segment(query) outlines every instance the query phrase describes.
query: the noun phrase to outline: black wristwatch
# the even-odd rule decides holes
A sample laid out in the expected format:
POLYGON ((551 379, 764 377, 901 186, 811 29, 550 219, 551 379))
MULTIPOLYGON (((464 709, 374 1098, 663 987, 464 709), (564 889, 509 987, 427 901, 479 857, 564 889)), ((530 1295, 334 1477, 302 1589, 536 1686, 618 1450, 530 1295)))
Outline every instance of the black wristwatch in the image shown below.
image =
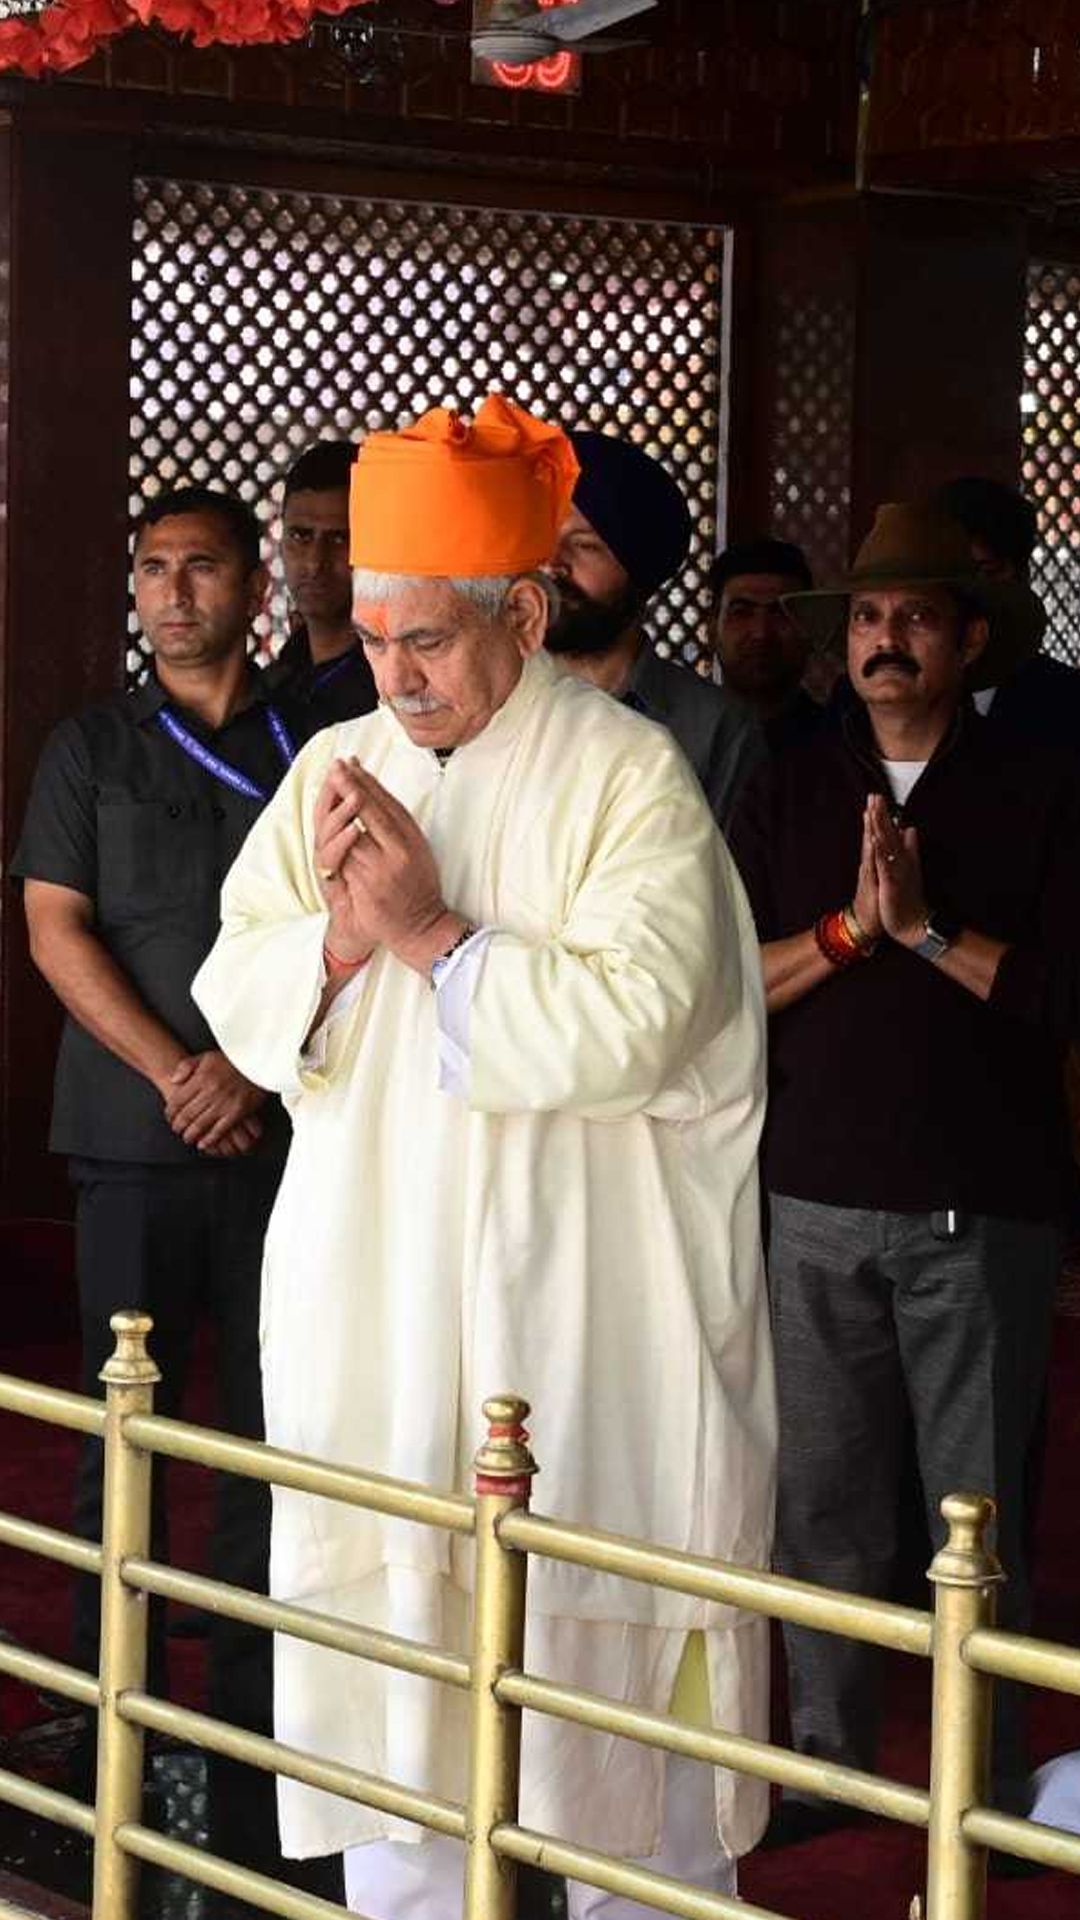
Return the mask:
POLYGON ((458 951, 463 946, 475 936, 479 929, 467 921, 451 944, 432 961, 430 971, 430 983, 433 990, 437 990, 448 963, 458 951))
POLYGON ((942 913, 929 910, 925 919, 923 937, 909 949, 921 958, 936 962, 950 949, 962 930, 961 922, 942 913))

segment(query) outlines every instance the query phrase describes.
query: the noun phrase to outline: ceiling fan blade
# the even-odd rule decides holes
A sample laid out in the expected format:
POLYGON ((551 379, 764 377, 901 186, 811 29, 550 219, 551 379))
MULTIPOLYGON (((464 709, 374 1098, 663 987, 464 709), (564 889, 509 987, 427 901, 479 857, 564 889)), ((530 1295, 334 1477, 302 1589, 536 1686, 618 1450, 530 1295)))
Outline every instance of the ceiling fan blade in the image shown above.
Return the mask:
POLYGON ((523 13, 510 13, 510 6, 495 5, 488 27, 538 34, 561 44, 584 39, 610 25, 616 25, 642 12, 655 8, 660 0, 576 0, 578 4, 536 9, 523 13))
POLYGON ((563 43, 571 43, 600 32, 607 26, 615 26, 636 15, 655 8, 659 0, 578 0, 578 4, 545 10, 544 15, 548 27, 554 38, 563 43))
POLYGON ((589 39, 579 45, 577 50, 582 56, 621 51, 652 44, 642 37, 610 37, 606 35, 601 38, 589 39))

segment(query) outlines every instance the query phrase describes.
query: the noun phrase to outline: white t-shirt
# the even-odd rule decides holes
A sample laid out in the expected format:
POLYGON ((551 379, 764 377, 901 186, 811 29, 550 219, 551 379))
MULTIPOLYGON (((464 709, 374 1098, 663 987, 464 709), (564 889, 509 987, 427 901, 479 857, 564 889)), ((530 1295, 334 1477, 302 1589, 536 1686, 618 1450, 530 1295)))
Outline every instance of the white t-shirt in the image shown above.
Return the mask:
POLYGON ((894 800, 899 807, 904 805, 927 764, 927 760, 890 760, 884 759, 881 763, 894 800))
POLYGON ((997 691, 997 687, 989 687, 975 692, 972 697, 977 710, 981 715, 986 716, 989 712, 997 691))

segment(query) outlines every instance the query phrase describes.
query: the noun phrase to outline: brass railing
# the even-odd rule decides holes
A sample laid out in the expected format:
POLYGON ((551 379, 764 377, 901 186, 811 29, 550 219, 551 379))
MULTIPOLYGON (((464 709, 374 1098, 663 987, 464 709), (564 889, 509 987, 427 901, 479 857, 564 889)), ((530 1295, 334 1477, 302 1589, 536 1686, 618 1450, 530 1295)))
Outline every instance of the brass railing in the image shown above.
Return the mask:
POLYGON ((992 1628, 1000 1568, 984 1542, 993 1503, 969 1492, 951 1495, 942 1503, 949 1538, 932 1563, 934 1613, 854 1596, 528 1513, 533 1462, 522 1423, 528 1405, 510 1395, 484 1402, 490 1435, 478 1454, 475 1499, 319 1461, 153 1415, 153 1388, 160 1376, 147 1351, 148 1317, 129 1311, 113 1317, 117 1348, 103 1371, 105 1404, 0 1374, 0 1408, 105 1438, 104 1538, 101 1546, 1 1513, 0 1541, 102 1577, 100 1677, 17 1647, 0 1643, 0 1671, 99 1710, 96 1807, 0 1769, 0 1799, 94 1838, 93 1920, 136 1920, 139 1863, 154 1863, 290 1920, 340 1920, 346 1910, 141 1825, 144 1731, 179 1735, 206 1749, 405 1818, 464 1844, 464 1920, 515 1920, 517 1862, 547 1868, 688 1920, 782 1920, 779 1915, 517 1824, 521 1711, 540 1712, 814 1794, 928 1831, 927 1891, 911 1899, 911 1920, 985 1920, 988 1847, 1080 1874, 1080 1836, 998 1813, 987 1806, 992 1680, 1000 1676, 1080 1695, 1080 1652, 992 1628), (933 1661, 930 1792, 740 1735, 700 1726, 523 1672, 528 1556, 550 1557, 933 1661), (154 1452, 474 1537, 476 1562, 471 1655, 416 1643, 161 1565, 149 1558, 150 1468, 154 1452), (470 1692, 468 1800, 460 1805, 147 1695, 147 1595, 174 1599, 470 1692))

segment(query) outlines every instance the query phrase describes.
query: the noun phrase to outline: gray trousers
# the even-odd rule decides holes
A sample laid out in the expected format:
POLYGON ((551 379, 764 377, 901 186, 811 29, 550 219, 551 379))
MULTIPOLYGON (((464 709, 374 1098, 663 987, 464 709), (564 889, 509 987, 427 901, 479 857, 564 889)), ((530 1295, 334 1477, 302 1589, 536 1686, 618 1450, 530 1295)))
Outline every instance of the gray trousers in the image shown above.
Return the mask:
MULTIPOLYGON (((934 1238, 930 1216, 838 1208, 771 1195, 769 1271, 780 1410, 777 1560, 782 1573, 862 1594, 887 1597, 894 1573, 902 1452, 910 1409, 933 1547, 945 1537, 939 1509, 942 1496, 957 1489, 990 1493, 998 1503, 996 1548, 1009 1578, 998 1600, 998 1623, 1022 1632, 1030 1623, 1030 1588, 1024 1548, 1025 1461, 1047 1373, 1054 1290, 1062 1254, 1062 1234, 1054 1225, 969 1215, 959 1239, 934 1238)), ((865 1768, 874 1764, 878 1717, 877 1650, 831 1635, 785 1627, 794 1743, 800 1752, 865 1768)), ((996 1683, 993 1797, 1011 1811, 1026 1811, 1028 1770, 1020 1688, 996 1683)))

